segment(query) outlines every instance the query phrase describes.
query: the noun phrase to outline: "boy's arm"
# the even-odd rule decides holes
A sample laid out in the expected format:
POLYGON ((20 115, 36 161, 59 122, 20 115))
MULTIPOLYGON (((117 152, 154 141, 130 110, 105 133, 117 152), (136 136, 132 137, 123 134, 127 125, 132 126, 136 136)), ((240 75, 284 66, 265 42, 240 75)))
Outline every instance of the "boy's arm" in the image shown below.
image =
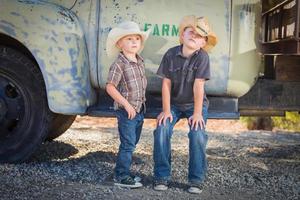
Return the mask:
POLYGON ((189 125, 190 123, 192 130, 194 127, 196 131, 197 130, 199 125, 202 130, 205 126, 205 123, 202 115, 202 111, 204 94, 204 89, 205 79, 200 79, 196 78, 194 82, 193 88, 194 98, 194 111, 193 115, 189 118, 189 125))
POLYGON ((167 78, 163 78, 162 87, 162 104, 163 110, 159 115, 157 118, 158 124, 161 125, 162 121, 164 125, 166 125, 166 121, 169 117, 171 123, 173 121, 173 117, 172 117, 170 105, 171 93, 171 80, 167 78))
POLYGON ((128 119, 133 119, 135 117, 136 113, 135 109, 132 106, 120 93, 113 84, 109 83, 107 83, 106 88, 107 93, 118 103, 122 105, 124 107, 128 114, 128 119))

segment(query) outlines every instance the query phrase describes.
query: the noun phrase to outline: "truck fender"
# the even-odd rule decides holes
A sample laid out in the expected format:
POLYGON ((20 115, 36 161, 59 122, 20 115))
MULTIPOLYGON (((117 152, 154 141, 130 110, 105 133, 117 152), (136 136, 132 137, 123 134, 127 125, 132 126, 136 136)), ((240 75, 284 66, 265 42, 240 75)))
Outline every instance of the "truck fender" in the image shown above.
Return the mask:
POLYGON ((96 96, 90 82, 89 71, 89 63, 84 34, 79 21, 75 14, 71 10, 48 2, 23 0, 5 0, 0 3, 0 33, 13 38, 23 44, 30 52, 37 62, 45 82, 48 104, 51 111, 64 114, 85 114, 88 106, 95 102, 96 96))

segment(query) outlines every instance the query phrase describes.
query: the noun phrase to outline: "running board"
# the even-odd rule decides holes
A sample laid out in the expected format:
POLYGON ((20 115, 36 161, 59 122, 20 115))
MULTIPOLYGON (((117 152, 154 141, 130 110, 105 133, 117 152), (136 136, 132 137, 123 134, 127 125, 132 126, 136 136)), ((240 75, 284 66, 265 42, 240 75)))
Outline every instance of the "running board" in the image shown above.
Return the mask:
MULTIPOLYGON (((239 119, 240 115, 238 111, 238 99, 236 98, 212 97, 208 97, 209 101, 209 105, 208 116, 209 119, 239 119)), ((93 106, 88 109, 88 115, 97 117, 115 117, 115 112, 113 108, 113 102, 111 98, 104 92, 100 91, 98 96, 100 100, 97 105, 93 106)), ((145 118, 156 118, 161 111, 161 98, 159 95, 155 95, 147 95, 146 109, 145 118)))

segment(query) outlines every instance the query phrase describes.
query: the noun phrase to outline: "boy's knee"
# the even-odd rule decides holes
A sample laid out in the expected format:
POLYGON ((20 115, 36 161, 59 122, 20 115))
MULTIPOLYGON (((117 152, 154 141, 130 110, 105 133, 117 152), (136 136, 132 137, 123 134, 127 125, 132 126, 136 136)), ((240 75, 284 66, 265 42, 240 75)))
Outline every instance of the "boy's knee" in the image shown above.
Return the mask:
POLYGON ((196 130, 192 130, 189 132, 189 136, 190 140, 199 141, 201 143, 202 143, 206 144, 208 137, 205 131, 200 129, 196 130))
POLYGON ((121 145, 121 149, 127 152, 131 152, 132 150, 132 153, 135 149, 136 145, 132 143, 133 144, 129 143, 122 143, 121 145))
POLYGON ((162 123, 161 125, 157 125, 156 130, 156 131, 160 131, 161 132, 170 130, 170 129, 172 125, 169 119, 167 120, 165 125, 162 123))

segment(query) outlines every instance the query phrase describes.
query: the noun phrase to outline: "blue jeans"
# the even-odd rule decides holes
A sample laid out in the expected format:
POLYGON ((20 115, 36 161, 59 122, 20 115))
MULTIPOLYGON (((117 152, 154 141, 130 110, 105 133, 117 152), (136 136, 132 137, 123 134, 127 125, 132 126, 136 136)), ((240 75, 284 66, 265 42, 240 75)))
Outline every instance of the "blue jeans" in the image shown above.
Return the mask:
MULTIPOLYGON (((168 119, 165 126, 162 124, 155 129, 154 134, 154 180, 170 180, 171 174, 171 139, 173 132, 173 128, 180 119, 184 117, 188 118, 193 115, 194 110, 193 108, 185 111, 178 110, 180 109, 175 106, 171 106, 171 111, 173 118, 172 124, 168 119)), ((204 129, 197 128, 197 130, 191 129, 190 125, 190 130, 188 134, 189 140, 189 158, 188 179, 190 183, 200 184, 204 181, 207 169, 206 150, 206 146, 208 137, 204 129)), ((203 117, 206 125, 207 117, 207 108, 205 105, 202 110, 203 117)))
POLYGON ((125 109, 121 109, 116 111, 116 113, 118 121, 118 128, 120 140, 119 152, 118 152, 115 170, 115 177, 117 180, 121 180, 125 178, 130 175, 130 168, 132 161, 132 155, 137 143, 138 143, 142 129, 144 119, 144 115, 143 112, 137 113, 134 119, 130 120, 127 113, 125 109))

